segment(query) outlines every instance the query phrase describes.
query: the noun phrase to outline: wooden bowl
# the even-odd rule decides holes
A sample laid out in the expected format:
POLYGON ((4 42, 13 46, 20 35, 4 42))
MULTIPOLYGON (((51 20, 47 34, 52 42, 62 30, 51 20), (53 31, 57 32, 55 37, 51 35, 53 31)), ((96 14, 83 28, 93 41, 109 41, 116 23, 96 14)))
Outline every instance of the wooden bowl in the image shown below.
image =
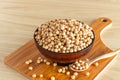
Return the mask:
MULTIPOLYGON (((38 49, 41 53, 43 55, 47 58, 53 61, 54 62, 56 62, 62 64, 67 64, 72 63, 76 61, 76 59, 78 59, 88 53, 92 46, 94 41, 95 37, 94 31, 93 30, 94 37, 91 44, 84 49, 81 50, 76 52, 70 53, 59 53, 53 52, 43 48, 43 47, 39 45, 35 38, 35 33, 34 35, 34 39, 35 45, 36 45, 38 49)), ((36 29, 35 32, 39 30, 37 29, 36 29)))

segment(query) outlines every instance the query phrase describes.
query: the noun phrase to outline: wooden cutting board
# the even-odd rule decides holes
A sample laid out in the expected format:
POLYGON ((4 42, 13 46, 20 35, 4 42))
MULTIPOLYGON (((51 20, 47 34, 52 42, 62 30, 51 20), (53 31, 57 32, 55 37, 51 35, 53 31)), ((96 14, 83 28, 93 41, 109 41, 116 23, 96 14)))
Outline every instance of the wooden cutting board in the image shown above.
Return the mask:
MULTIPOLYGON (((58 66, 54 67, 51 65, 47 66, 49 65, 43 64, 36 64, 36 58, 37 60, 38 56, 42 56, 43 57, 39 51, 38 50, 34 43, 34 40, 33 39, 31 40, 23 46, 21 47, 17 50, 11 54, 7 56, 4 60, 6 64, 15 70, 22 74, 30 79, 32 79, 31 75, 35 73, 37 74, 41 74, 41 72, 44 76, 44 78, 40 78, 38 77, 32 80, 49 80, 51 76, 55 76, 56 78, 56 80, 72 80, 69 78, 71 77, 64 74, 56 72, 58 71, 56 70, 62 66, 58 66), (25 61, 29 59, 32 59, 33 60, 33 64, 30 65, 33 66, 34 69, 32 71, 28 70, 28 65, 25 64, 25 61)), ((100 38, 100 34, 102 30, 106 27, 111 26, 112 22, 110 19, 102 17, 103 18, 99 18, 92 23, 91 26, 93 29, 95 33, 95 41, 92 48, 87 55, 83 56, 83 58, 87 58, 91 59, 96 57, 102 54, 105 54, 112 51, 113 50, 111 50, 103 44, 103 43, 100 38)), ((116 57, 114 56, 112 57, 107 59, 101 60, 99 61, 99 65, 100 66, 96 67, 92 65, 87 71, 82 72, 80 72, 78 76, 77 75, 76 80, 91 80, 96 79, 97 76, 98 78, 98 74, 102 74, 99 72, 102 72, 107 65, 116 57), (85 74, 86 72, 90 72, 90 76, 85 76, 85 74)))

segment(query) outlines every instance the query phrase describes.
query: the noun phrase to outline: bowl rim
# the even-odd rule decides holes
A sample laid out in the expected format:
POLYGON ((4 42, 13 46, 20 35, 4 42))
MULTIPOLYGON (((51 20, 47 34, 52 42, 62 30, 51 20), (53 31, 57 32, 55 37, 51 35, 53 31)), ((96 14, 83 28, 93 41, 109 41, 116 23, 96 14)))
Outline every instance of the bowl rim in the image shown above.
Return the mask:
POLYGON ((53 53, 54 54, 69 54, 70 55, 71 54, 80 53, 84 51, 87 51, 85 50, 92 46, 95 40, 95 36, 96 38, 94 31, 95 30, 92 30, 94 37, 92 40, 91 44, 90 44, 85 48, 81 50, 79 50, 75 52, 63 53, 51 51, 47 49, 46 49, 39 45, 35 37, 35 32, 39 31, 38 30, 38 28, 34 31, 34 35, 33 35, 35 43, 41 48, 43 48, 43 49, 53 53))

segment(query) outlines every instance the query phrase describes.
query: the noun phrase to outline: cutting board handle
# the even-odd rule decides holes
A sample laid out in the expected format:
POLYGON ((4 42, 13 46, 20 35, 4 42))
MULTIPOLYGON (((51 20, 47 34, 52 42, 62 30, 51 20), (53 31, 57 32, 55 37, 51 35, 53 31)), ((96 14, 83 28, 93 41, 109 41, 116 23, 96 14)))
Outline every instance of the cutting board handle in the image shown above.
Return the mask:
POLYGON ((102 17, 101 17, 99 18, 93 22, 90 26, 92 27, 95 33, 96 34, 100 34, 98 35, 96 36, 100 38, 101 31, 106 27, 111 26, 112 26, 112 20, 108 19, 110 18, 102 17))

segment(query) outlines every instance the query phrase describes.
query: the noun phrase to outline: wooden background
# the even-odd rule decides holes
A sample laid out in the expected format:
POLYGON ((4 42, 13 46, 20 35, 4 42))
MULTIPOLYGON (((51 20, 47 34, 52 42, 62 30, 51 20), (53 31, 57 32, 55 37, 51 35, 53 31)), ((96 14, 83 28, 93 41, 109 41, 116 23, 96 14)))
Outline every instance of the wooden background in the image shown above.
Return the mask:
MULTIPOLYGON (((113 20, 113 26, 109 28, 106 29, 101 35, 101 37, 104 43, 110 48, 114 50, 115 49, 120 48, 120 0, 73 0, 48 0, 0 0, 0 80, 29 80, 10 68, 4 64, 3 60, 5 56, 6 56, 33 38, 33 33, 37 25, 41 25, 40 24, 52 19, 59 18, 73 18, 84 21, 85 22, 89 24, 93 23, 91 22, 93 21, 99 17, 107 17, 113 20)), ((99 80, 118 80, 120 77, 120 56, 119 54, 117 58, 114 62, 98 79, 99 80)))

